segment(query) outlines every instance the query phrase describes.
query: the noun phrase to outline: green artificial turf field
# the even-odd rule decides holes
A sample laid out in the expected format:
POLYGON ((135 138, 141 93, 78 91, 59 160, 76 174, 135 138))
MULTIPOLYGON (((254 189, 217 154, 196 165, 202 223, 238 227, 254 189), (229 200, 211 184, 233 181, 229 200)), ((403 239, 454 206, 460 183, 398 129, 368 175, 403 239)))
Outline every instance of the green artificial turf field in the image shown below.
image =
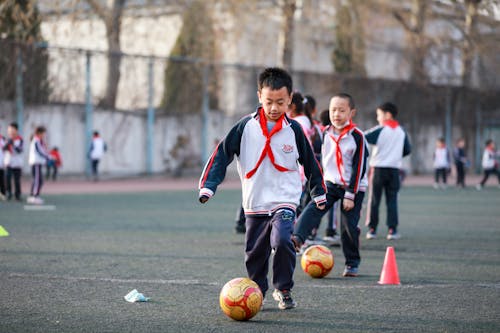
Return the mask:
POLYGON ((381 217, 378 239, 365 241, 364 215, 360 222, 362 229, 360 277, 341 278, 344 257, 339 247, 334 247, 335 267, 325 279, 311 279, 301 271, 298 257, 293 294, 298 304, 296 310, 280 311, 268 292, 264 310, 248 322, 237 322, 225 317, 218 305, 219 291, 227 280, 244 275, 244 236, 234 234, 234 218, 241 197, 238 190, 222 190, 205 205, 198 204, 196 191, 80 195, 54 195, 45 197, 47 205, 55 205, 55 210, 25 210, 22 203, 0 202, 0 223, 11 235, 0 238, 0 332, 339 332, 500 332, 500 190, 491 187, 482 191, 453 189, 438 191, 425 187, 407 187, 400 192, 400 241, 387 241, 384 212, 381 217), (377 285, 387 246, 394 246, 402 286, 377 285), (127 303, 123 297, 134 288, 152 299, 146 303, 127 303))

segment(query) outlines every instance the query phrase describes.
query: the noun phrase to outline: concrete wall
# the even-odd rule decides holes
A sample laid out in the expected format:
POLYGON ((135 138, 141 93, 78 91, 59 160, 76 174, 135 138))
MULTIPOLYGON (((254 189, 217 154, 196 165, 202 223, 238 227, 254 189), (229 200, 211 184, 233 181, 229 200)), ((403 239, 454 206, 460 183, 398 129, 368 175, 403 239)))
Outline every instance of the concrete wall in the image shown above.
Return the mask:
MULTIPOLYGON (((488 129, 498 129, 500 122, 500 103, 498 91, 481 92, 459 88, 436 86, 421 87, 398 81, 372 80, 298 72, 294 72, 295 87, 305 93, 313 93, 317 100, 317 111, 327 108, 329 99, 334 92, 345 91, 352 93, 356 101, 357 114, 354 121, 364 130, 376 125, 375 112, 376 106, 385 101, 394 101, 400 108, 399 120, 409 133, 413 148, 411 156, 405 161, 405 168, 412 173, 427 173, 432 171, 432 156, 437 138, 443 136, 451 143, 459 137, 464 137, 467 143, 467 153, 473 168, 478 167, 483 148, 483 142, 494 134, 488 129), (449 117, 450 129, 446 128, 446 113, 449 117)), ((165 116, 157 117, 154 128, 153 173, 169 172, 177 175, 184 169, 199 170, 207 156, 201 157, 204 148, 208 155, 216 144, 239 118, 253 111, 255 92, 240 83, 254 80, 240 79, 237 90, 240 97, 235 103, 235 114, 226 111, 211 111, 207 125, 207 138, 203 138, 202 115, 165 116)), ((112 174, 140 174, 146 172, 146 112, 142 110, 127 111, 105 110, 97 108, 94 112, 93 128, 99 131, 110 148, 101 164, 101 171, 112 174)), ((60 147, 64 163, 61 173, 70 174, 84 174, 88 148, 85 144, 85 107, 78 104, 51 104, 25 107, 23 124, 27 150, 30 135, 37 125, 46 125, 48 145, 60 147)), ((0 133, 5 135, 7 124, 16 119, 13 102, 0 102, 0 133)))
MULTIPOLYGON (((167 172, 178 174, 183 170, 201 169, 201 161, 202 145, 206 143, 209 154, 213 148, 215 140, 221 139, 224 134, 234 122, 233 118, 222 116, 221 112, 211 112, 208 127, 208 139, 202 141, 201 135, 202 131, 201 116, 165 117, 157 118, 154 128, 154 138, 153 171, 157 173, 167 172)), ((24 128, 23 135, 25 139, 25 172, 29 172, 28 157, 29 138, 36 126, 43 125, 47 128, 47 143, 49 147, 57 146, 62 156, 64 166, 60 169, 61 174, 84 174, 86 165, 88 149, 85 143, 85 110, 83 105, 45 105, 33 107, 29 106, 25 108, 24 128)), ((108 150, 101 162, 100 169, 103 173, 117 175, 129 175, 146 173, 146 118, 143 112, 126 112, 102 110, 94 110, 93 120, 94 124, 93 128, 99 131, 107 144, 108 150)), ((16 120, 13 103, 0 103, 0 133, 6 136, 6 129, 9 123, 16 120)))
MULTIPOLYGON (((206 145, 209 154, 215 145, 239 118, 226 116, 219 112, 211 112, 208 124, 208 139, 202 140, 202 125, 201 116, 165 117, 157 118, 154 129, 153 173, 165 172, 177 175, 187 172, 199 171, 202 164, 202 144, 206 145)), ((25 142, 25 172, 29 172, 28 157, 29 138, 36 126, 43 125, 47 127, 47 143, 49 147, 58 146, 64 162, 59 173, 69 175, 84 174, 87 160, 88 148, 85 143, 85 110, 83 105, 44 105, 25 108, 24 134, 25 142)), ((101 161, 100 168, 102 173, 115 176, 142 174, 146 172, 146 116, 142 113, 112 111, 96 109, 93 116, 94 129, 99 130, 109 149, 101 161)), ((425 127, 418 137, 413 138, 414 152, 420 156, 427 156, 419 162, 422 171, 432 170, 431 158, 434 147, 434 141, 428 138, 436 138, 441 135, 441 126, 425 127)), ((12 103, 2 103, 0 107, 0 132, 5 135, 7 125, 16 117, 12 103)), ((411 159, 405 159, 405 169, 412 171, 411 159)), ((235 164, 230 169, 235 171, 235 164)))

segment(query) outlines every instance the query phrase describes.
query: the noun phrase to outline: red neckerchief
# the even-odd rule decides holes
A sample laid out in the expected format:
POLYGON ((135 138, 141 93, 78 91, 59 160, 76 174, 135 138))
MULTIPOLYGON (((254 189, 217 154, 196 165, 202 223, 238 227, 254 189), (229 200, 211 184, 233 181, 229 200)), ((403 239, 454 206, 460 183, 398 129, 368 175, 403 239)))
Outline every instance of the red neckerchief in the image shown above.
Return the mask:
POLYGON ((273 165, 278 171, 283 172, 290 171, 290 170, 280 165, 276 164, 274 156, 270 144, 272 136, 276 133, 282 129, 284 119, 285 115, 283 114, 277 121, 270 133, 268 133, 267 122, 263 109, 261 108, 259 111, 259 121, 263 135, 266 137, 266 142, 258 161, 255 167, 250 171, 246 174, 245 178, 249 179, 254 175, 262 162, 267 155, 273 165))
POLYGON ((399 125, 398 121, 397 121, 393 119, 389 119, 391 120, 387 120, 384 122, 384 126, 387 126, 393 129, 399 126, 399 125))
POLYGON ((329 134, 336 146, 336 163, 339 174, 342 182, 344 186, 348 186, 344 179, 342 174, 342 170, 344 169, 342 154, 342 152, 340 146, 340 141, 352 128, 356 127, 356 124, 352 123, 352 120, 350 120, 348 125, 347 125, 342 129, 340 134, 339 134, 337 139, 335 139, 334 135, 330 134, 329 134))

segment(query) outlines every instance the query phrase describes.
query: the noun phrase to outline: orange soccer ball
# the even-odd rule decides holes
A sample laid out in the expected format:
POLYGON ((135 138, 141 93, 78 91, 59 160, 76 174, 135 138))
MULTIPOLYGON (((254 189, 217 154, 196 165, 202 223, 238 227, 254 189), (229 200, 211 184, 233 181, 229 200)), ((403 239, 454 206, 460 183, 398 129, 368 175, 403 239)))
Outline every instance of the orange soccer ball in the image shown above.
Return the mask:
POLYGON ((263 300, 263 295, 257 284, 249 278, 235 278, 225 284, 220 293, 219 301, 222 311, 229 317, 235 320, 242 321, 248 320, 256 315, 260 311, 263 300))
POLYGON ((302 255, 301 262, 301 266, 304 272, 310 276, 314 278, 322 278, 329 274, 329 272, 333 269, 334 265, 334 258, 332 253, 328 247, 321 245, 314 245, 306 249, 306 250, 302 255))

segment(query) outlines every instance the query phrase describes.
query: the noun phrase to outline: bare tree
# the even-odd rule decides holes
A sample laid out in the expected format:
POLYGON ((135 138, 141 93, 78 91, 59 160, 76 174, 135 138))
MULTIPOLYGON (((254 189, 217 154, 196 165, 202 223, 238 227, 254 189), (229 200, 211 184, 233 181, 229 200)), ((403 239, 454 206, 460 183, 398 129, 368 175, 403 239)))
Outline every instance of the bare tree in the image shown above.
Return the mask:
POLYGON ((108 71, 106 93, 102 100, 98 103, 105 107, 114 108, 116 103, 118 89, 118 85, 120 80, 121 50, 120 42, 121 20, 126 0, 115 0, 109 1, 110 5, 104 7, 99 0, 85 0, 88 4, 101 19, 104 23, 106 30, 106 35, 108 46, 108 71))
POLYGON ((293 55, 294 43, 294 19, 295 13, 297 6, 296 0, 282 0, 277 3, 280 8, 282 13, 282 17, 281 26, 279 32, 277 56, 277 62, 278 66, 288 69, 292 68, 293 55))
POLYGON ((363 21, 361 17, 359 7, 364 4, 358 0, 352 0, 348 2, 339 0, 335 0, 336 16, 335 38, 336 42, 332 57, 333 62, 336 72, 341 73, 350 73, 362 76, 366 76, 365 63, 365 38, 364 34, 363 21))
POLYGON ((397 21, 401 23, 407 34, 408 38, 408 52, 410 59, 410 80, 420 84, 428 83, 428 77, 425 68, 425 60, 429 46, 428 41, 425 35, 425 30, 426 16, 428 4, 428 0, 412 0, 411 9, 409 15, 405 15, 401 10, 393 9, 392 14, 397 21))
POLYGON ((471 86, 472 71, 473 69, 472 63, 474 55, 474 43, 477 42, 477 23, 478 7, 482 0, 465 0, 465 13, 464 36, 462 48, 462 66, 461 81, 463 86, 471 86))
MULTIPOLYGON (((200 113, 204 90, 207 89, 205 80, 207 75, 204 71, 208 65, 216 61, 216 44, 212 14, 213 8, 204 0, 194 0, 185 6, 183 17, 183 25, 170 55, 172 59, 167 62, 165 73, 165 88, 161 106, 165 113, 177 114, 200 113)), ((210 96, 210 103, 212 107, 217 104, 216 95, 212 92, 210 96)), ((212 85, 216 85, 216 75, 211 73, 212 85)))

